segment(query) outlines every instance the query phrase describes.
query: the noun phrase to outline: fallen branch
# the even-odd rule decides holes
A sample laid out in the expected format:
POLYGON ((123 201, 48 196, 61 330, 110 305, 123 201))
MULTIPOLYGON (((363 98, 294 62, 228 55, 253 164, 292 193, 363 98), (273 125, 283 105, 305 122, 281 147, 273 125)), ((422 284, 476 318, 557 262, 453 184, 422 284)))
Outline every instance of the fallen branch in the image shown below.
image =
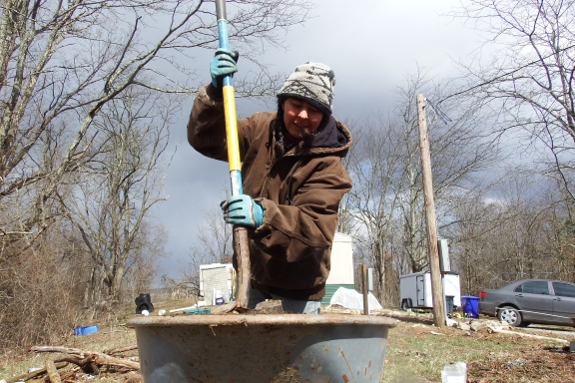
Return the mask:
POLYGON ((492 327, 489 327, 489 331, 490 330, 495 333, 498 333, 514 335, 518 335, 522 337, 527 337, 546 340, 551 340, 562 343, 569 344, 570 344, 570 342, 566 340, 562 339, 549 337, 523 333, 506 330, 501 329, 492 327))
POLYGON ((111 355, 115 354, 133 350, 137 349, 139 347, 136 345, 132 345, 130 346, 124 347, 111 350, 107 351, 105 351, 105 354, 111 355))
POLYGON ((91 374, 99 374, 99 369, 96 363, 96 356, 92 355, 82 359, 76 356, 70 355, 66 355, 62 357, 60 357, 56 360, 60 361, 64 361, 69 362, 75 364, 81 368, 83 372, 91 374))
POLYGON ((133 370, 140 371, 140 363, 121 359, 109 356, 98 355, 95 361, 97 365, 105 365, 117 367, 124 367, 133 370))
MULTIPOLYGON (((47 369, 45 368, 41 368, 39 369, 31 372, 18 376, 7 379, 6 378, 6 383, 12 383, 22 381, 27 381, 32 379, 38 376, 43 375, 47 373, 47 369)), ((54 364, 57 369, 60 369, 68 365, 68 363, 64 362, 59 362, 54 364)))
POLYGON ((62 383, 60 375, 55 365, 54 361, 49 358, 47 358, 45 362, 47 372, 49 380, 49 382, 54 383, 62 383))
POLYGON ((38 352, 49 352, 76 355, 82 358, 90 357, 91 356, 95 358, 94 361, 98 366, 106 365, 118 367, 125 367, 134 370, 140 371, 140 363, 121 359, 103 353, 72 348, 53 346, 34 346, 31 351, 38 352))
POLYGON ((101 355, 105 357, 109 355, 102 353, 93 351, 83 350, 75 348, 71 348, 58 346, 34 346, 30 349, 35 352, 45 352, 60 353, 67 354, 76 355, 82 358, 92 355, 101 355))

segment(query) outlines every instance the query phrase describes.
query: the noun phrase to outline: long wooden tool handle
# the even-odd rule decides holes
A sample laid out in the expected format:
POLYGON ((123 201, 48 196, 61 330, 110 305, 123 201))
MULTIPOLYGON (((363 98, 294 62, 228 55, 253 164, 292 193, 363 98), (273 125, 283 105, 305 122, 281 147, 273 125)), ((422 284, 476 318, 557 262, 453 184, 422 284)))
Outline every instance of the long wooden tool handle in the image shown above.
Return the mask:
MULTIPOLYGON (((234 91, 231 74, 223 77, 223 92, 227 147, 231 186, 231 194, 234 195, 242 194, 242 188, 241 165, 240 157, 235 104, 234 91)), ((248 306, 251 282, 250 269, 249 241, 246 228, 235 226, 233 232, 233 247, 237 258, 238 276, 238 286, 236 296, 236 308, 240 311, 245 311, 248 306)), ((219 47, 229 50, 228 31, 228 24, 226 16, 225 0, 216 0, 216 11, 218 23, 219 47)))

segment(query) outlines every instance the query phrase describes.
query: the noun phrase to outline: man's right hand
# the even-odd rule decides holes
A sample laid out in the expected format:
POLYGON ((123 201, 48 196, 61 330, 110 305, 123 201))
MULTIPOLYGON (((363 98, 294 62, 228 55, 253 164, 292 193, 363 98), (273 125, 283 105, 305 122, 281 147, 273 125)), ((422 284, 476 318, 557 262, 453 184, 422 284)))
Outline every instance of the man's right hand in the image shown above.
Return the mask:
POLYGON ((238 71, 237 62, 239 58, 239 54, 237 51, 233 52, 226 49, 220 48, 216 50, 214 58, 210 61, 210 72, 212 80, 212 85, 217 88, 221 88, 222 84, 222 79, 227 75, 232 75, 238 71))

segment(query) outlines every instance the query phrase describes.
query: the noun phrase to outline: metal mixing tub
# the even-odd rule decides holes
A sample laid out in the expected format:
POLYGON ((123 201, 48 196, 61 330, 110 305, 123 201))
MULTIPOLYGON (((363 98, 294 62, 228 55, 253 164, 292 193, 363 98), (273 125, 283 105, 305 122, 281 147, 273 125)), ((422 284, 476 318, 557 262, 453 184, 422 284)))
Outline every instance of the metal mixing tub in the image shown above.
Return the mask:
POLYGON ((143 317, 129 320, 127 326, 135 327, 144 383, 179 383, 186 382, 233 383, 336 382, 380 382, 383 370, 388 328, 395 326, 395 321, 384 317, 337 314, 306 315, 302 314, 286 314, 282 315, 208 315, 165 317, 143 317))

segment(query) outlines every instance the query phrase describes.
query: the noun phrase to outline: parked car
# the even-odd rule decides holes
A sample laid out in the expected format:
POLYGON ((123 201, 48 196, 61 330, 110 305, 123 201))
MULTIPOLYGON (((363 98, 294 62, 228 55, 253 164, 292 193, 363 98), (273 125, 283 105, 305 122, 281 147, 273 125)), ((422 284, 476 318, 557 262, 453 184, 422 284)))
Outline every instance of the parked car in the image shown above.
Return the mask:
POLYGON ((574 326, 575 310, 575 284, 558 280, 551 280, 534 279, 516 281, 497 289, 490 289, 481 291, 477 312, 491 316, 497 316, 501 321, 505 321, 512 326, 526 326, 532 323, 566 325, 574 326))

